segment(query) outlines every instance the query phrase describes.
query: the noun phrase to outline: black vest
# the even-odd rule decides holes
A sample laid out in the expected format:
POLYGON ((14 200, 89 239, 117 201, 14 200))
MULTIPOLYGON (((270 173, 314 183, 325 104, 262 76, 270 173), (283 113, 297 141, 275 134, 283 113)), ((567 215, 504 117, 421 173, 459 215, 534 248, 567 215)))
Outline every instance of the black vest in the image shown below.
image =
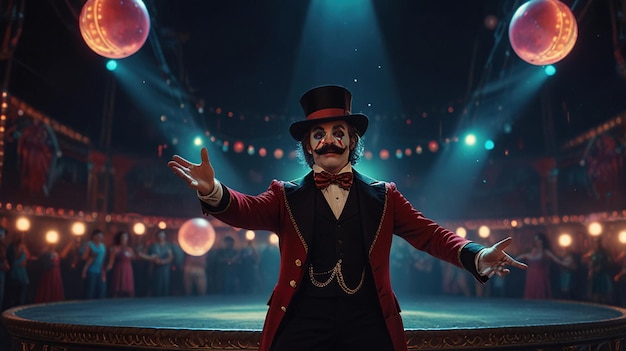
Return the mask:
MULTIPOLYGON (((361 218, 359 213, 358 192, 354 185, 349 194, 345 205, 340 217, 336 219, 322 192, 316 191, 314 210, 314 219, 313 238, 310 247, 309 265, 303 279, 302 293, 308 296, 328 297, 349 295, 339 286, 336 275, 327 286, 321 288, 313 285, 309 273, 311 263, 315 273, 322 273, 332 270, 340 259, 342 260, 342 272, 346 287, 354 290, 359 284, 362 275, 365 269, 365 275, 363 284, 359 291, 351 296, 362 297, 368 296, 375 291, 368 261, 367 253, 361 228, 361 218)), ((315 274, 317 282, 325 282, 330 276, 330 274, 315 274)))

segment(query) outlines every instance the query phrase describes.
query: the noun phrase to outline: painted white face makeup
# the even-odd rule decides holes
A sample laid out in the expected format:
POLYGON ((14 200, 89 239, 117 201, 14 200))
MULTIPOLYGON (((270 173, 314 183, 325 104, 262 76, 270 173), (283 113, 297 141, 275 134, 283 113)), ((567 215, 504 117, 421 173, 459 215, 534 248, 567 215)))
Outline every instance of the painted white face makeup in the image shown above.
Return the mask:
POLYGON ((348 130, 348 124, 343 121, 333 121, 312 126, 310 131, 309 142, 309 152, 313 155, 314 163, 333 175, 338 172, 349 163, 349 152, 352 147, 348 130))

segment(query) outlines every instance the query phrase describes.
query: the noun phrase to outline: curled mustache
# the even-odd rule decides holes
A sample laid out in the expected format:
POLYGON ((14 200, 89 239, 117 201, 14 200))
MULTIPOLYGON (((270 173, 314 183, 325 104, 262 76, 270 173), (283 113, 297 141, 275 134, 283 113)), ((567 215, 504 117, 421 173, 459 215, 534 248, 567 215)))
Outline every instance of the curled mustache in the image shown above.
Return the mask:
POLYGON ((347 148, 342 148, 333 144, 330 144, 316 150, 315 151, 316 154, 321 155, 329 153, 333 153, 342 154, 346 151, 347 148))

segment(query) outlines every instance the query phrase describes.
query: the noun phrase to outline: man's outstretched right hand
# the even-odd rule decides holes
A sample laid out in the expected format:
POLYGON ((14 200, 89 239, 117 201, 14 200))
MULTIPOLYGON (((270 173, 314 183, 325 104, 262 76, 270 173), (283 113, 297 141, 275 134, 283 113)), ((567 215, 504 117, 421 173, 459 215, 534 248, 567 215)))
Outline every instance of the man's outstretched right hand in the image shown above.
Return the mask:
POLYGON ((192 163, 178 155, 174 155, 168 163, 173 172, 187 183, 189 187, 198 191, 200 195, 207 195, 211 193, 215 186, 215 172, 210 162, 207 149, 203 147, 201 150, 201 164, 192 163))

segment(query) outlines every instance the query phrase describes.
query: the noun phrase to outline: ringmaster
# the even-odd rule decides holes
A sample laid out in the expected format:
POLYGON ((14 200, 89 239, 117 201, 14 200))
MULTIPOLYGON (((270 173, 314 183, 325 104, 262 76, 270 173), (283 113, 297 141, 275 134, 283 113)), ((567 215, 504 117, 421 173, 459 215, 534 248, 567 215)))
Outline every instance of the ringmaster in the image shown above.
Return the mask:
POLYGON ((300 101, 306 119, 290 124, 289 133, 298 143, 299 157, 312 169, 300 179, 287 181, 273 180, 267 190, 257 195, 243 194, 217 180, 206 147, 201 150, 201 163, 195 164, 175 154, 167 165, 197 193, 203 213, 239 228, 270 231, 278 234, 281 260, 279 277, 271 296, 260 342, 260 350, 406 350, 407 346, 399 305, 391 286, 389 266, 392 237, 397 234, 415 248, 466 270, 482 284, 495 274, 503 276, 509 273, 509 266, 525 269, 526 265, 512 258, 504 250, 513 239, 507 238, 490 247, 485 247, 459 236, 426 217, 403 196, 394 183, 376 180, 360 173, 354 168, 363 152, 363 137, 367 130, 369 121, 366 115, 351 112, 352 95, 345 87, 334 85, 316 87, 306 92, 300 101))

